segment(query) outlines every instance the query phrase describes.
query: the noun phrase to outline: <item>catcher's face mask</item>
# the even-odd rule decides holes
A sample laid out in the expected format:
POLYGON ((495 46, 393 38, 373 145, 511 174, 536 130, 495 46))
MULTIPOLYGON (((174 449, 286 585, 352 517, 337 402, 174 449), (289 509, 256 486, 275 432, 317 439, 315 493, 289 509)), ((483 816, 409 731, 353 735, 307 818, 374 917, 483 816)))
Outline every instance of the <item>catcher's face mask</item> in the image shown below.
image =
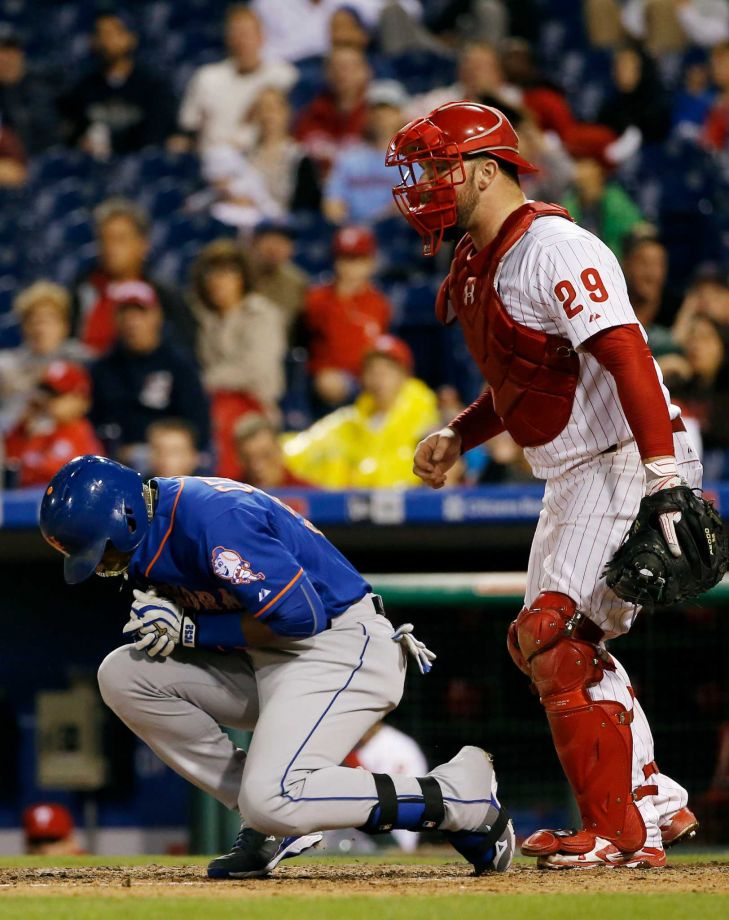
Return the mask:
POLYGON ((535 172, 537 168, 519 155, 517 134, 505 115, 496 108, 464 101, 449 103, 439 107, 423 118, 416 119, 403 127, 390 142, 385 163, 399 169, 401 182, 392 189, 397 208, 423 238, 424 255, 434 255, 439 249, 446 229, 457 223, 456 195, 458 186, 466 182, 465 158, 483 153, 515 165, 520 173, 535 172))

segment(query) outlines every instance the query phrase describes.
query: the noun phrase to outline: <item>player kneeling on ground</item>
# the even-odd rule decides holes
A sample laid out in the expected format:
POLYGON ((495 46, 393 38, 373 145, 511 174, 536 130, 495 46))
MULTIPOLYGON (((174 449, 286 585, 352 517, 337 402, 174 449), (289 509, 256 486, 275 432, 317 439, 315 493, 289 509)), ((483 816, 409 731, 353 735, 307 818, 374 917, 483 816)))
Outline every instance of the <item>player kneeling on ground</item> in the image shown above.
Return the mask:
POLYGON ((369 728, 397 706, 403 693, 407 648, 427 671, 434 656, 403 627, 396 631, 385 617, 381 599, 317 529, 278 500, 246 484, 220 478, 158 478, 145 483, 135 471, 99 456, 82 456, 65 465, 46 488, 39 519, 44 537, 65 555, 65 581, 75 584, 93 575, 124 575, 135 588, 130 619, 122 631, 134 641, 111 652, 99 669, 99 687, 108 706, 174 770, 242 816, 241 830, 230 853, 212 861, 207 872, 213 878, 240 878, 267 874, 284 857, 296 855, 321 840, 320 830, 356 827, 373 834, 399 828, 419 831, 439 829, 479 873, 508 869, 514 849, 513 825, 496 797, 497 784, 490 756, 478 747, 464 747, 453 759, 421 777, 379 774, 339 765, 369 728), (220 728, 219 724, 254 731, 247 756, 220 728))

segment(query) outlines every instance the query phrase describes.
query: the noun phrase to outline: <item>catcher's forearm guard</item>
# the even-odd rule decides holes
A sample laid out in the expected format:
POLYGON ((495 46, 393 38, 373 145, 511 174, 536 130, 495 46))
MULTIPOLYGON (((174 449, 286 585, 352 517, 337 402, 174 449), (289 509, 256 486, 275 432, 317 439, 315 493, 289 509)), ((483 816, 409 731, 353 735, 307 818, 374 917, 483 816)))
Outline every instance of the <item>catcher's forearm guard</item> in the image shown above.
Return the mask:
POLYGON ((729 542, 723 523, 713 504, 703 498, 699 490, 693 490, 685 486, 676 486, 642 498, 637 516, 624 541, 602 572, 609 587, 621 598, 638 605, 671 605, 697 596, 707 591, 720 581, 729 566, 729 542), (663 537, 658 519, 660 514, 677 510, 682 516, 675 526, 682 553, 678 558, 671 554, 663 537))

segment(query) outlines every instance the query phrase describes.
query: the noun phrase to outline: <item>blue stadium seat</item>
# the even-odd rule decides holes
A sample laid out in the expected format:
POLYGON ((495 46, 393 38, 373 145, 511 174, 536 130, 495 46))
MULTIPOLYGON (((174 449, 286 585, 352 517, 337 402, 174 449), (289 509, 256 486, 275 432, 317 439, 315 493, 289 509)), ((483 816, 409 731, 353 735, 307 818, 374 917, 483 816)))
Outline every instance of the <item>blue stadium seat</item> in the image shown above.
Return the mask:
POLYGON ((14 275, 0 275, 0 348, 9 348, 16 347, 20 342, 19 324, 12 312, 12 302, 18 291, 19 287, 17 279, 14 275))
POLYGON ((89 156, 78 150, 60 147, 54 147, 32 160, 29 172, 29 183, 36 187, 43 187, 69 177, 73 177, 81 179, 90 179, 99 165, 89 156))
POLYGON ((283 416, 283 429, 287 431, 295 431, 302 430, 310 425, 313 420, 311 385, 308 369, 308 355, 306 349, 296 346, 287 353, 285 365, 286 375, 286 391, 280 405, 283 416))
POLYGON ((69 177, 54 183, 49 183, 41 188, 34 198, 34 215, 37 220, 43 222, 50 220, 62 219, 71 212, 91 204, 94 200, 93 189, 89 184, 80 179, 73 177, 69 177))
POLYGON ((136 156, 139 172, 139 179, 143 184, 158 179, 174 179, 191 183, 199 181, 200 171, 198 158, 192 154, 176 154, 168 152, 164 148, 148 147, 136 156))
POLYGON ((402 82, 411 94, 423 93, 440 86, 446 86, 454 82, 456 78, 456 62, 455 57, 426 50, 407 51, 390 61, 394 78, 402 82))
POLYGON ((164 178, 152 184, 146 183, 141 186, 141 191, 137 200, 154 219, 165 219, 183 207, 187 194, 186 190, 176 178, 164 178))
POLYGON ((297 63, 297 68, 299 72, 299 77, 289 96, 292 107, 295 111, 299 111, 311 102, 314 97, 324 90, 326 83, 324 73, 324 59, 320 57, 311 57, 297 63))
POLYGON ((332 238, 336 228, 321 215, 313 212, 302 212, 292 217, 291 224, 296 234, 294 259, 304 270, 315 276, 332 269, 332 238))
POLYGON ((402 325, 423 326, 438 326, 438 321, 435 316, 434 310, 436 297, 440 286, 440 280, 423 279, 412 282, 407 286, 401 309, 402 311, 400 321, 402 325))
POLYGON ((163 36, 169 29, 174 7, 181 5, 171 0, 154 0, 145 3, 139 13, 138 20, 141 32, 146 40, 163 36))

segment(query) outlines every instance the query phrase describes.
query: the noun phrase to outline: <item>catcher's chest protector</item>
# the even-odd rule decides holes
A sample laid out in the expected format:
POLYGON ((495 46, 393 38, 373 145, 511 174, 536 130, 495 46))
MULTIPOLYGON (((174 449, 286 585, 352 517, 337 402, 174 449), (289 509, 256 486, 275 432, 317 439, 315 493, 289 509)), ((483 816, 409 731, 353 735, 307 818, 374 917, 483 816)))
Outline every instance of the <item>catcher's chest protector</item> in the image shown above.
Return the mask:
POLYGON ((516 322, 505 308, 494 285, 495 275, 504 256, 525 234, 534 220, 542 216, 557 216, 570 219, 567 211, 555 205, 528 202, 508 217, 494 241, 477 253, 469 236, 464 236, 457 246, 450 272, 441 289, 436 309, 440 322, 448 322, 456 318, 460 321, 469 350, 492 389, 495 410, 516 442, 524 447, 538 446, 553 440, 565 427, 571 414, 579 373, 579 360, 568 339, 531 329, 516 322))

